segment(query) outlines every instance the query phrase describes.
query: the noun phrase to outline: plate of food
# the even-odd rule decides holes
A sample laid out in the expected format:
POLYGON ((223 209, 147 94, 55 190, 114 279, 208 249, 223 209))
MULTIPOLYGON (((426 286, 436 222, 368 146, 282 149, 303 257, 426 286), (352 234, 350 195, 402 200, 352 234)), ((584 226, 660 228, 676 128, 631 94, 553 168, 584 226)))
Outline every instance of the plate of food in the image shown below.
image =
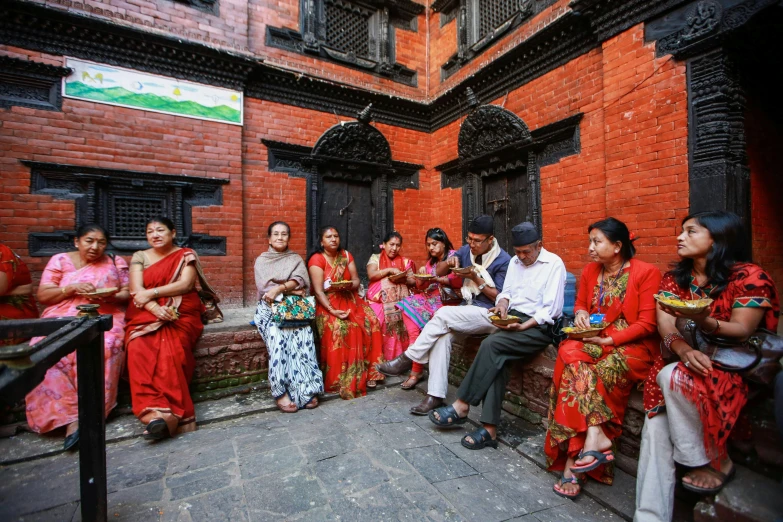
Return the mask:
POLYGON ((352 281, 348 280, 350 281, 332 281, 331 284, 331 288, 333 288, 337 290, 345 290, 349 289, 352 285, 352 281))
POLYGON ((696 315, 701 313, 710 306, 713 300, 709 298, 690 300, 685 300, 660 294, 657 294, 653 297, 659 302, 666 306, 686 315, 696 315))
POLYGON ((94 292, 86 293, 81 293, 80 295, 88 297, 101 297, 113 294, 118 291, 118 287, 109 287, 107 288, 97 288, 94 292))
POLYGON ((436 276, 426 273, 415 273, 414 276, 415 278, 423 281, 427 281, 435 279, 436 276))
POLYGON ((571 339, 582 339, 599 336, 600 332, 608 325, 605 323, 600 323, 598 324, 591 324, 589 328, 584 329, 574 326, 563 327, 562 331, 571 339))
POLYGON ((504 320, 498 315, 493 314, 489 316, 490 321, 494 324, 500 326, 507 326, 511 324, 520 323, 520 318, 515 316, 509 315, 504 320))
POLYGON ((464 267, 456 268, 452 267, 450 270, 454 273, 460 275, 468 275, 473 271, 473 267, 464 267))
POLYGON ((394 283, 399 283, 403 282, 407 279, 408 273, 406 272, 402 272, 397 274, 388 277, 389 281, 393 282, 394 283))

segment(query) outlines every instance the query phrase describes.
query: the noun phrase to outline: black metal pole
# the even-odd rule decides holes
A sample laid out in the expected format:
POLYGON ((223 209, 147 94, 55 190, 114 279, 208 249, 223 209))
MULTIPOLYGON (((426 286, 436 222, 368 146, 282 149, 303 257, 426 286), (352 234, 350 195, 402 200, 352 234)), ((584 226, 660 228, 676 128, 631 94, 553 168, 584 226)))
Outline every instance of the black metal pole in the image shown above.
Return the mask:
POLYGON ((100 329, 91 341, 77 348, 77 367, 80 441, 79 448, 80 483, 81 499, 81 515, 84 522, 105 522, 107 518, 107 498, 104 399, 104 332, 100 329))

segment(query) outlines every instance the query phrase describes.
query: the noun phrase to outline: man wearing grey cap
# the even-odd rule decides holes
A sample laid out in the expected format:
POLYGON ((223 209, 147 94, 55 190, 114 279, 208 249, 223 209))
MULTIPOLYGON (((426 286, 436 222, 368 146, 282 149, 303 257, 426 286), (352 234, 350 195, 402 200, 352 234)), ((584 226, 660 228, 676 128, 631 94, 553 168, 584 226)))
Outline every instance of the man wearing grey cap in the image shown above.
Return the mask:
POLYGON ((462 438, 462 445, 470 449, 481 449, 486 446, 497 447, 496 427, 500 419, 501 406, 508 378, 508 362, 515 360, 530 360, 552 342, 553 326, 562 313, 566 272, 564 264, 558 256, 544 249, 537 229, 532 223, 526 222, 512 228, 512 240, 515 256, 509 265, 503 290, 496 296, 496 306, 488 311, 506 319, 509 315, 519 317, 519 322, 505 326, 498 326, 499 330, 492 334, 483 341, 477 354, 457 393, 457 400, 450 406, 437 408, 429 413, 430 420, 439 427, 450 427, 466 422, 470 406, 476 406, 483 402, 481 418, 482 427, 462 438))
POLYGON ((511 258, 499 245, 493 234, 494 220, 491 216, 483 215, 475 218, 469 223, 466 243, 454 255, 437 266, 438 276, 446 275, 451 268, 473 268, 465 274, 456 274, 463 277, 462 296, 468 304, 461 306, 442 306, 424 327, 416 340, 403 354, 392 360, 375 366, 381 373, 391 376, 401 375, 411 369, 412 361, 429 364, 428 394, 420 404, 410 409, 412 414, 425 415, 435 408, 442 405, 448 386, 448 372, 453 332, 477 335, 493 333, 497 329, 489 319, 488 310, 494 306, 496 296, 503 290, 507 267, 511 258))

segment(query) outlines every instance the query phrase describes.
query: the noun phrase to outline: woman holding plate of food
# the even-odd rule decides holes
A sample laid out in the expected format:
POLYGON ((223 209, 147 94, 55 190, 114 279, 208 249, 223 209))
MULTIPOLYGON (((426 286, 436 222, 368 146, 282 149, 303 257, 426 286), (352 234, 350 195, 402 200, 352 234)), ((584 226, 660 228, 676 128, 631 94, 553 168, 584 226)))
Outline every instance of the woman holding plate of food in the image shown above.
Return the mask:
MULTIPOLYGON (((117 388, 125 357, 124 349, 125 305, 130 296, 128 266, 124 259, 105 253, 109 238, 105 230, 98 225, 88 224, 80 227, 74 240, 76 251, 58 254, 50 259, 43 272, 37 294, 38 301, 47 307, 40 317, 47 318, 76 316, 79 312, 76 307, 85 304, 100 304, 100 313, 113 315, 112 330, 104 333, 105 387, 104 403, 106 416, 116 406, 117 388)), ((26 413, 29 426, 35 432, 44 433, 66 425, 64 449, 74 448, 79 441, 76 352, 71 352, 47 371, 44 381, 26 396, 26 413)), ((43 338, 32 338, 30 343, 34 344, 43 338)))
POLYGON ((571 339, 560 343, 550 394, 549 425, 544 446, 549 469, 563 472, 562 478, 555 483, 553 490, 559 496, 574 498, 579 495, 583 483, 588 475, 601 482, 611 485, 613 478, 614 440, 620 436, 626 406, 633 386, 646 378, 658 346, 655 316, 656 304, 654 298, 660 284, 661 274, 655 266, 633 259, 635 251, 627 225, 610 217, 588 226, 590 241, 588 252, 593 261, 583 269, 576 300, 574 330, 565 329, 571 339))

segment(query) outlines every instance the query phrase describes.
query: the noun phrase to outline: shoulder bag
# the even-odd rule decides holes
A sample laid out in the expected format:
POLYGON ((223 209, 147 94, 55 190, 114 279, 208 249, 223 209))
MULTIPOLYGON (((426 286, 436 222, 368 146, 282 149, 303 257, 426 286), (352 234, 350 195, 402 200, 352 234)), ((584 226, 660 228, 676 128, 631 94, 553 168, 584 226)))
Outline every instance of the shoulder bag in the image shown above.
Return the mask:
POLYGON ((462 296, 449 286, 442 285, 438 285, 440 298, 442 305, 446 306, 450 306, 457 305, 461 304, 463 300, 462 296))
POLYGON ((678 318, 676 324, 678 331, 692 347, 706 354, 710 359, 714 367, 720 370, 728 372, 739 373, 748 381, 770 387, 781 368, 780 360, 783 356, 783 338, 766 329, 759 329, 745 341, 705 335, 691 319, 678 318))
POLYGON ((201 316, 202 324, 222 323, 224 319, 223 314, 218 305, 220 299, 217 294, 205 278, 200 262, 195 262, 200 288, 198 292, 199 297, 205 309, 201 316))
POLYGON ((307 297, 303 297, 296 295, 286 295, 280 302, 272 305, 272 319, 280 328, 292 328, 306 326, 315 318, 315 298, 311 296, 307 297))

